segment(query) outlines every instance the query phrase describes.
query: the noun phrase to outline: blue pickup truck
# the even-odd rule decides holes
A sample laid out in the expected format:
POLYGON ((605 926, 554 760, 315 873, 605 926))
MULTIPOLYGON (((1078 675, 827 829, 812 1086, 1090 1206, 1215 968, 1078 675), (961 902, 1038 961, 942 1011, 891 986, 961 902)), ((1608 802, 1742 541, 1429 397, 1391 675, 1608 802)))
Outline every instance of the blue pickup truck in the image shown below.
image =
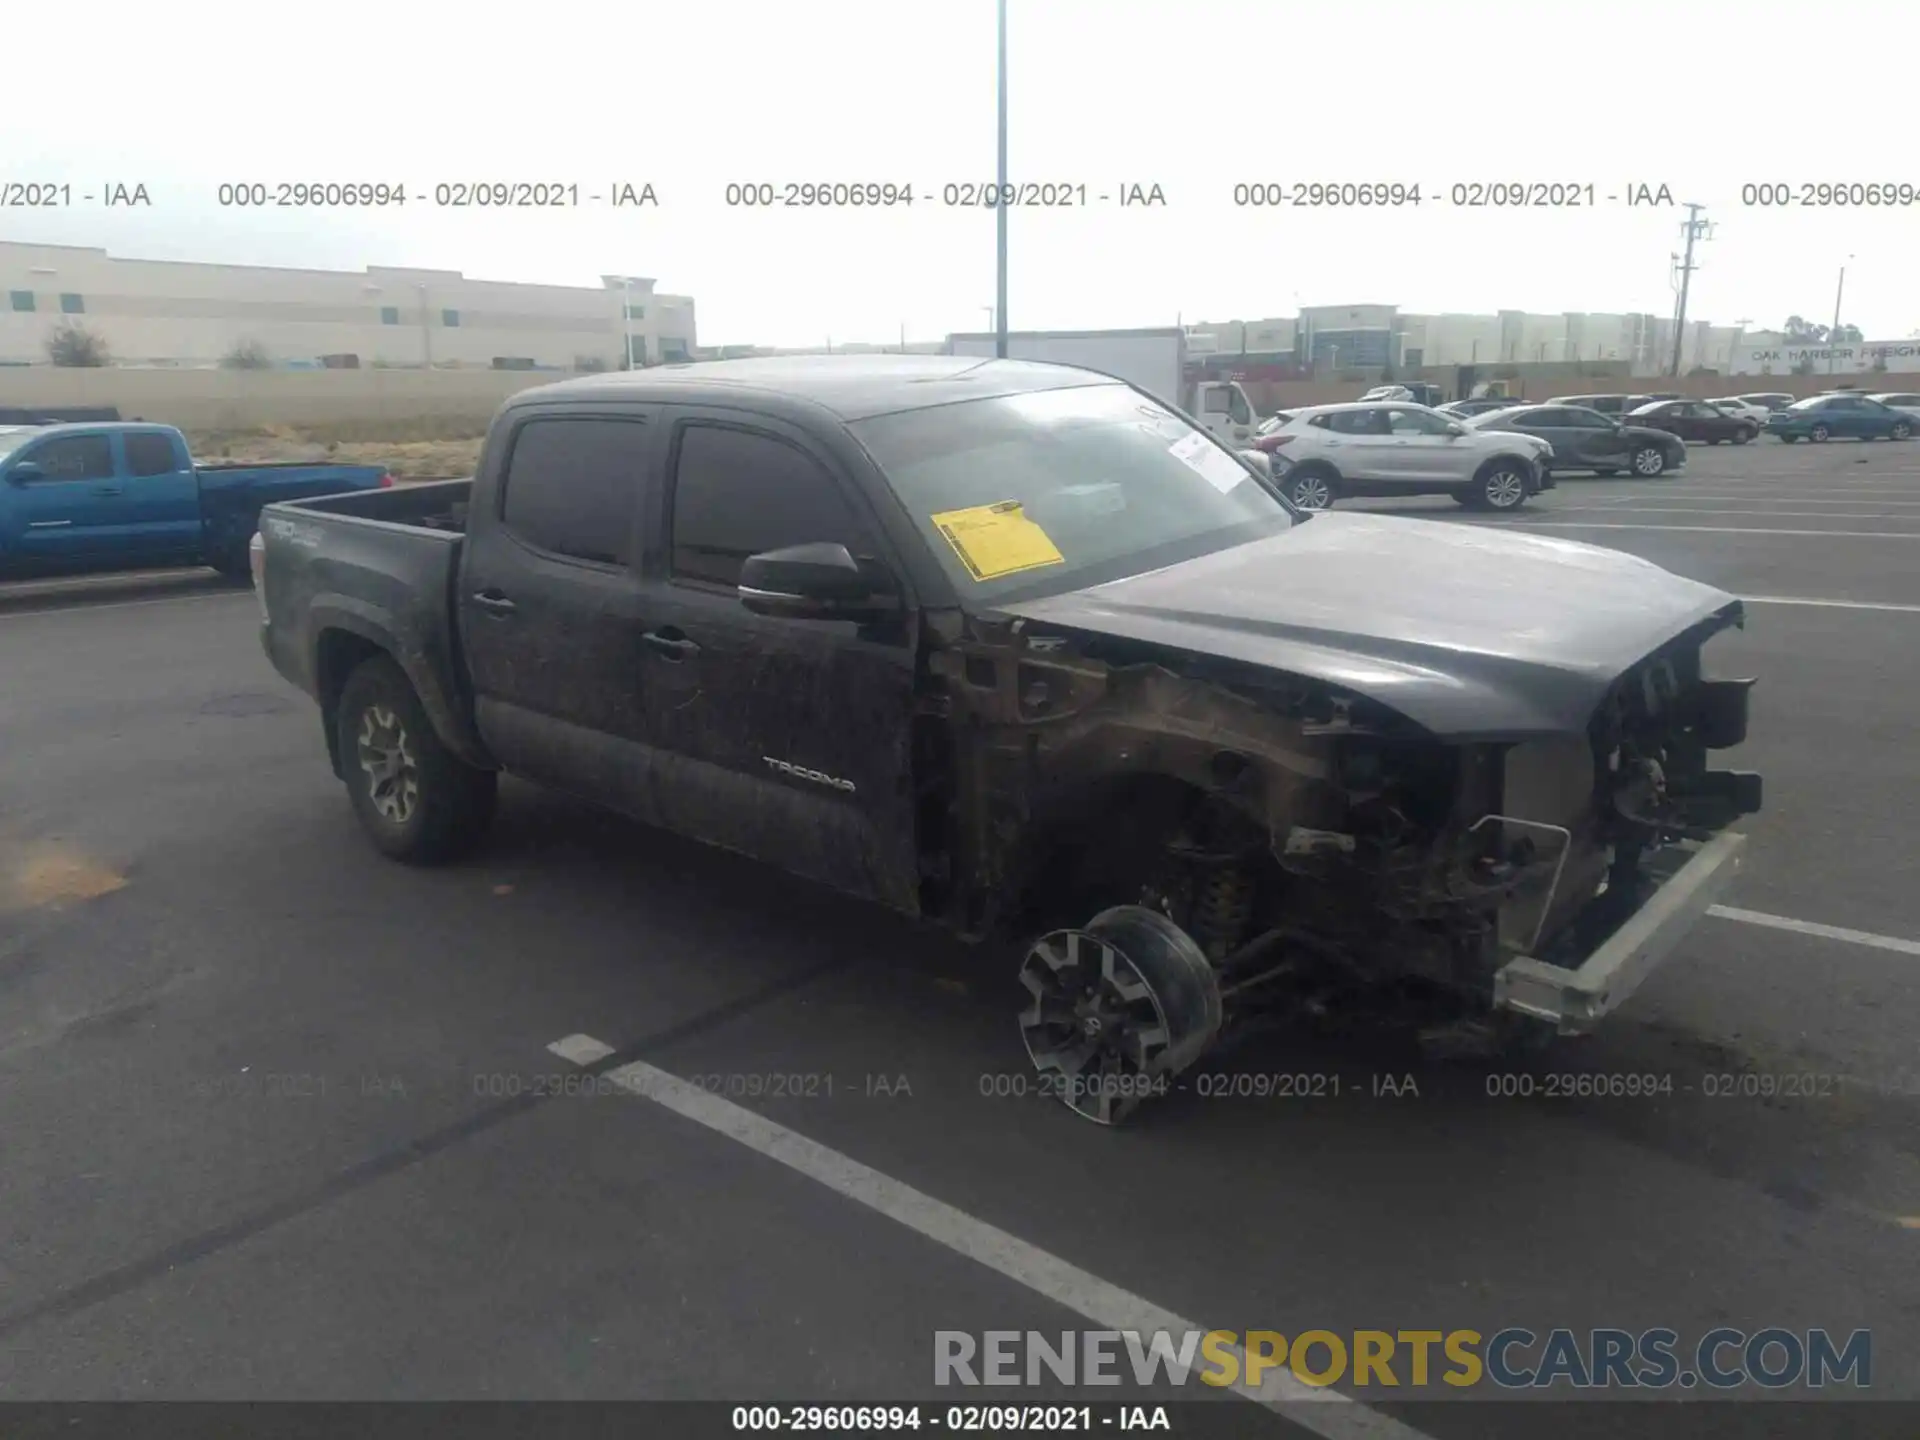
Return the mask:
POLYGON ((0 426, 0 576, 141 566, 205 565, 236 579, 248 574, 247 548, 265 503, 386 487, 395 481, 382 467, 305 463, 242 465, 195 464, 181 432, 171 426, 134 422, 0 426))

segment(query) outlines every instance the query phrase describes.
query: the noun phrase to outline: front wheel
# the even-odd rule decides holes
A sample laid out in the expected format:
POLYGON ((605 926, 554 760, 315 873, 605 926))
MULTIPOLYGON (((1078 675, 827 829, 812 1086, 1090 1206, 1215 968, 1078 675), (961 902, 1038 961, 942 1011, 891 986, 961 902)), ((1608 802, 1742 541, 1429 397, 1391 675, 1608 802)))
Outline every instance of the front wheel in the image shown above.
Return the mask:
POLYGON ((1497 512, 1517 510, 1525 503, 1529 490, 1529 475, 1517 465, 1510 462, 1497 462, 1477 479, 1471 491, 1475 507, 1497 512))
POLYGON ((497 791, 496 774, 466 764, 440 741, 406 675, 392 659, 382 656, 366 660, 347 678, 336 713, 336 737, 350 798, 363 829, 383 855, 406 863, 429 864, 457 857, 479 841, 492 819, 497 791))
POLYGON ((1890 432, 1890 437, 1895 440, 1908 440, 1912 434, 1912 427, 1910 423, 1903 421, 1894 424, 1890 432))
POLYGON ((1631 457, 1631 467, 1636 475, 1643 478, 1656 478, 1665 472, 1667 467, 1666 456, 1662 450, 1654 446, 1645 446, 1636 450, 1631 457))
POLYGON ((1751 428, 1743 428, 1735 432, 1732 442, 1738 445, 1745 445, 1755 438, 1757 431, 1751 428))
POLYGON ((1174 1081, 1206 1052, 1223 1027, 1224 1007, 1215 972, 1198 944, 1163 913, 1137 904, 1107 908, 1080 928, 1052 931, 1031 943, 1017 976, 1028 998, 1017 1019, 1040 1093, 1060 1100, 1081 1117, 1103 1125, 1116 1125, 1147 1099, 1170 1093, 1174 1081))
POLYGON ((1825 424, 1817 424, 1809 431, 1809 438, 1816 443, 1823 443, 1829 440, 1831 432, 1825 424))

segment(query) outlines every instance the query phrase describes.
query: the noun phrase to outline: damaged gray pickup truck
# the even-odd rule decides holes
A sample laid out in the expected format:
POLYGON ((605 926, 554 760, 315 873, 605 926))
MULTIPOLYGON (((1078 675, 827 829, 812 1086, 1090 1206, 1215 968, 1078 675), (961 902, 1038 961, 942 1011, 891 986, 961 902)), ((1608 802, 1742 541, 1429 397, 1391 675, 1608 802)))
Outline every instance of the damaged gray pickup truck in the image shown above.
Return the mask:
POLYGON ((578 379, 522 392, 494 420, 476 479, 270 505, 252 556, 267 653, 280 673, 318 699, 329 757, 374 845, 400 861, 442 861, 480 840, 502 770, 996 944, 1023 984, 1017 1022, 1042 1090, 1106 1124, 1158 1093, 1250 1015, 1393 1001, 1437 1047, 1494 1047, 1587 1030, 1620 1005, 1711 904, 1737 867, 1745 840, 1727 827, 1760 807, 1760 777, 1710 765, 1746 737, 1751 680, 1708 678, 1702 647, 1743 618, 1735 598, 1620 553, 1487 527, 1288 508, 1264 475, 1156 399, 1092 371, 1022 362, 889 355, 719 362, 578 379))

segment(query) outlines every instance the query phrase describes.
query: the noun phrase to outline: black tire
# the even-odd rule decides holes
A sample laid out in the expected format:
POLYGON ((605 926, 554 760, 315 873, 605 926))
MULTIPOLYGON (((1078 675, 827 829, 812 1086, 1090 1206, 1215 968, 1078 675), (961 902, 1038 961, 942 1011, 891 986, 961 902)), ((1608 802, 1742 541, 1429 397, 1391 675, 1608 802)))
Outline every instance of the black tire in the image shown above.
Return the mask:
POLYGON ((1490 463, 1477 475, 1471 484, 1453 493, 1457 502, 1470 509, 1499 513, 1512 513, 1524 505, 1529 493, 1528 477, 1523 466, 1510 460, 1497 460, 1490 463))
POLYGON ((1792 434, 1783 434, 1779 437, 1785 444, 1791 444, 1796 443, 1799 437, 1792 434))
POLYGON ((1598 467, 1593 473, 1599 478, 1612 478, 1620 473, 1618 467, 1598 467))
POLYGON ((1284 486, 1286 496, 1295 507, 1307 511, 1328 510, 1338 497, 1338 476, 1323 465, 1298 466, 1285 477, 1284 486))
POLYGON ((1750 428, 1742 428, 1734 433, 1733 443, 1737 445, 1744 445, 1756 438, 1757 430, 1750 428))
POLYGON ((468 765, 442 744, 408 679, 394 660, 381 656, 365 660, 350 674, 342 690, 335 719, 342 769, 357 818, 377 849, 389 858, 412 864, 435 864, 467 852, 482 838, 493 816, 497 791, 496 773, 468 765), (373 752, 386 750, 386 763, 398 762, 398 769, 386 778, 376 775, 367 765, 382 763, 373 752))
POLYGON ((230 543, 222 549, 208 556, 207 563, 217 574, 230 583, 242 583, 251 584, 251 571, 247 542, 242 541, 237 544, 230 543))
POLYGON ((1808 438, 1815 443, 1825 443, 1830 437, 1830 431, 1825 424, 1816 424, 1809 431, 1808 438))
POLYGON ((1890 432, 1890 438, 1894 440, 1908 440, 1912 434, 1912 427, 1910 423, 1902 421, 1894 424, 1890 432))
POLYGON ((1663 475, 1668 467, 1665 452, 1657 446, 1644 445, 1634 449, 1630 457, 1630 468, 1637 478, 1652 479, 1663 475))

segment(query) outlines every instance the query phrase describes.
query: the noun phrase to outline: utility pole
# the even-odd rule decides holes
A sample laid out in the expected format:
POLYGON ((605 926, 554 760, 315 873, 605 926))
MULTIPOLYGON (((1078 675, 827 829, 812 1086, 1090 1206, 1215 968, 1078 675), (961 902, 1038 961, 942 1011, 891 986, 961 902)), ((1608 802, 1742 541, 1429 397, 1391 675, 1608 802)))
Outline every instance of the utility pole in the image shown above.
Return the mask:
POLYGON ((998 0, 998 108, 997 131, 998 154, 997 233, 997 280, 995 314, 997 358, 1006 358, 1008 353, 1008 153, 1007 0, 998 0))
POLYGON ((1680 284, 1672 357, 1671 374, 1677 377, 1681 370, 1683 342, 1691 275, 1696 268, 1693 258, 1696 239, 1711 237, 1711 224, 1701 218, 1704 206, 1688 203, 1689 216, 1682 226, 1685 239, 1685 253, 1679 266, 1680 284))
MULTIPOLYGON (((1840 268, 1837 286, 1833 322, 1828 335, 1827 344, 1829 355, 1829 375, 1834 371, 1841 319, 1841 308, 1847 264, 1843 264, 1840 268)), ((1855 257, 1850 253, 1846 259, 1850 263, 1855 257)))

